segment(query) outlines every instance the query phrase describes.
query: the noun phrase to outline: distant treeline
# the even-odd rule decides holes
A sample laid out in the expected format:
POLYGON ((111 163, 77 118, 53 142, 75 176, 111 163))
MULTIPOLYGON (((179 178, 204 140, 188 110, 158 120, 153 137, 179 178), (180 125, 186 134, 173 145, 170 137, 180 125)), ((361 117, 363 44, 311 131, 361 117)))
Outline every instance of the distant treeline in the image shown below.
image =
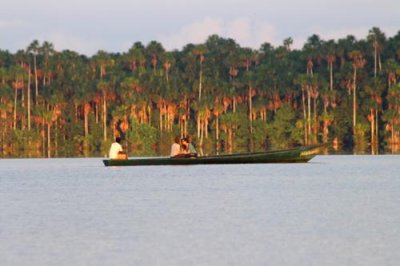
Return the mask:
POLYGON ((389 38, 378 28, 372 28, 363 40, 350 35, 338 40, 323 40, 317 35, 310 36, 301 50, 291 49, 292 39, 287 37, 278 48, 264 42, 258 50, 241 47, 234 40, 212 35, 203 44, 188 44, 182 50, 166 51, 160 42, 153 41, 146 45, 137 42, 125 53, 110 53, 101 50, 91 57, 68 50, 56 51, 51 43, 34 40, 26 49, 13 53, 0 49, 0 146, 3 156, 83 156, 104 155, 115 136, 121 135, 129 155, 167 154, 174 136, 192 135, 198 147, 208 153, 250 151, 327 142, 336 150, 349 149, 396 150, 400 142, 400 32, 389 38))

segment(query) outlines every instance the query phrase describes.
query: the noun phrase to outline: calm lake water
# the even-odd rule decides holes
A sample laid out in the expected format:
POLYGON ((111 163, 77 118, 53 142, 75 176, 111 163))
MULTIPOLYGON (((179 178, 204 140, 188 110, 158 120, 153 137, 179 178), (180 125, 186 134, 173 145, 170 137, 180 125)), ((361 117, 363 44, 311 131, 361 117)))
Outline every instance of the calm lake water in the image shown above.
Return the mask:
POLYGON ((316 157, 308 164, 282 164, 132 167, 107 168, 103 166, 100 158, 81 159, 0 159, 0 265, 399 265, 400 258, 400 155, 364 156, 328 156, 316 157))

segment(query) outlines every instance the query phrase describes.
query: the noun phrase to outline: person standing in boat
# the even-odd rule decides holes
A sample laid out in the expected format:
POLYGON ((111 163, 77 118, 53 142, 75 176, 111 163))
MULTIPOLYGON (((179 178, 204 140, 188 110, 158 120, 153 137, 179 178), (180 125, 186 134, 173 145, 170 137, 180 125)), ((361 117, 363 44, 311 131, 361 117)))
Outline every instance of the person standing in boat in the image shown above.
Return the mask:
POLYGON ((123 150, 122 146, 121 145, 121 139, 120 137, 116 137, 114 144, 113 142, 112 144, 109 151, 109 158, 112 159, 127 159, 127 155, 123 150))
POLYGON ((180 154, 181 150, 180 139, 179 137, 175 137, 174 141, 176 141, 172 144, 171 149, 171 151, 170 156, 173 157, 180 154))

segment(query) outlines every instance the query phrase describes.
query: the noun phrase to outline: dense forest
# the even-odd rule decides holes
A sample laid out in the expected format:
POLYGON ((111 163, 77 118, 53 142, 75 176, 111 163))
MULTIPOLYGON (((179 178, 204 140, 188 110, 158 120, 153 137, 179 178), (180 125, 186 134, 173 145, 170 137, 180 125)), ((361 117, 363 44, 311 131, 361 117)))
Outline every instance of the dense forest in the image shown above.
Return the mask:
POLYGON ((351 35, 337 40, 323 40, 317 35, 310 36, 301 50, 291 49, 293 40, 287 37, 278 48, 264 42, 258 50, 241 47, 235 40, 212 35, 203 44, 189 44, 180 50, 166 51, 160 42, 153 41, 145 45, 136 41, 128 51, 121 53, 110 53, 101 50, 90 57, 69 50, 57 51, 51 43, 34 41, 23 50, 13 53, 0 49, 0 148, 2 156, 46 157, 61 156, 104 156, 116 135, 122 136, 124 146, 130 156, 168 154, 174 136, 192 135, 199 149, 206 153, 253 151, 327 142, 333 151, 352 150, 367 152, 398 152, 400 141, 400 31, 390 39, 378 28, 373 27, 360 41, 351 35))

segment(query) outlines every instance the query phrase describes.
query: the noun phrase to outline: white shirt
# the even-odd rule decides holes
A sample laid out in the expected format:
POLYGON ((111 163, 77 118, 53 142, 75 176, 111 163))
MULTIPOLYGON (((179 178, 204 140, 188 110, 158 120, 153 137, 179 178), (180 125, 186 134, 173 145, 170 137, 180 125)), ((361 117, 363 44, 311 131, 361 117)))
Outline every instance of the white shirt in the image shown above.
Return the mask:
POLYGON ((124 150, 123 149, 122 147, 119 143, 115 142, 113 143, 112 144, 110 148, 109 155, 110 160, 111 159, 116 159, 118 155, 119 152, 124 150))
POLYGON ((171 152, 170 156, 172 157, 178 155, 180 152, 180 145, 177 143, 173 143, 171 147, 171 152))

